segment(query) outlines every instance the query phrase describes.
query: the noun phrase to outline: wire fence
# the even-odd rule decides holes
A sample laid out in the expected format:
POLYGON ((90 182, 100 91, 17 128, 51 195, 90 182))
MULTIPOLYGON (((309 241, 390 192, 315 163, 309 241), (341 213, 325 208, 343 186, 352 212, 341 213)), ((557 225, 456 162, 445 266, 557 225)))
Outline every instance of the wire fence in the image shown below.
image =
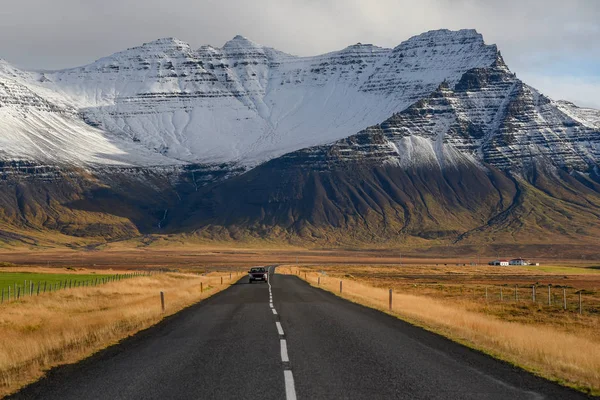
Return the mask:
POLYGON ((80 279, 74 274, 72 278, 57 280, 39 280, 35 281, 31 280, 25 280, 8 284, 0 289, 0 304, 7 302, 19 300, 23 298, 43 295, 49 293, 76 288, 89 288, 110 283, 138 277, 154 275, 156 272, 132 272, 134 273, 108 275, 84 279, 80 279))
POLYGON ((567 311, 576 312, 580 314, 586 312, 595 314, 600 313, 600 300, 593 291, 557 285, 506 285, 502 286, 487 286, 479 289, 479 293, 475 292, 474 296, 487 303, 496 304, 531 304, 540 309, 549 309, 553 310, 560 309, 567 311))
POLYGON ((494 304, 532 305, 541 309, 559 309, 582 313, 586 311, 590 313, 600 313, 600 299, 596 291, 576 288, 562 285, 521 284, 483 285, 472 286, 462 285, 416 284, 408 290, 415 293, 426 291, 435 291, 443 293, 446 297, 456 297, 494 304))
MULTIPOLYGON (((374 287, 392 290, 397 293, 403 293, 417 295, 429 295, 437 297, 468 300, 494 306, 504 305, 524 308, 530 308, 543 312, 552 312, 561 311, 573 313, 600 316, 600 293, 596 290, 576 288, 564 285, 542 284, 512 284, 508 283, 492 285, 478 284, 464 284, 416 283, 404 282, 386 287, 382 284, 375 284, 374 287)), ((318 285, 332 282, 339 283, 339 291, 343 290, 344 282, 350 282, 356 279, 340 276, 330 276, 312 271, 303 271, 294 267, 292 273, 318 285)))

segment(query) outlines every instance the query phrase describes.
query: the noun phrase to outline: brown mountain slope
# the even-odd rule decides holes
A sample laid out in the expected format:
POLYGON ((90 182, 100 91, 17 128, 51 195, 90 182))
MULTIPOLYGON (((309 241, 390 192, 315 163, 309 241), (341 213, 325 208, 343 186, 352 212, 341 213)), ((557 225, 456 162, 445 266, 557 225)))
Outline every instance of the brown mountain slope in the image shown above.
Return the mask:
POLYGON ((597 183, 586 177, 575 178, 568 174, 542 171, 536 167, 533 179, 512 176, 491 167, 487 170, 471 165, 462 165, 456 168, 403 168, 396 166, 372 166, 353 163, 321 171, 307 170, 300 165, 286 164, 280 160, 274 160, 249 172, 190 196, 169 218, 169 232, 193 231, 207 238, 238 239, 250 237, 264 237, 310 243, 335 244, 365 243, 378 244, 422 243, 426 241, 475 243, 486 242, 503 243, 594 242, 600 231, 600 193, 597 183))
POLYGON ((458 245, 505 244, 597 244, 600 236, 600 184, 584 175, 535 168, 522 177, 514 177, 502 171, 465 165, 458 168, 407 168, 352 163, 325 170, 308 170, 301 165, 279 159, 227 180, 203 186, 194 185, 185 172, 172 181, 158 176, 129 180, 120 175, 93 176, 77 171, 55 173, 51 178, 6 179, 0 182, 0 241, 11 243, 42 244, 95 243, 155 234, 193 235, 208 240, 253 242, 264 240, 314 246, 381 246, 414 245, 433 246, 453 243, 458 245))

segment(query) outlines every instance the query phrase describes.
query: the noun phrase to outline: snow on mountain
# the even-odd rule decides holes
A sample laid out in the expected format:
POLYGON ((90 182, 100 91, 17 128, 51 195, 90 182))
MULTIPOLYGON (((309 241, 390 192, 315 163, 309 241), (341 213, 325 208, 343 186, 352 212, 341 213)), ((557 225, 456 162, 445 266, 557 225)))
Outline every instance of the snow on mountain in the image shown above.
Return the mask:
POLYGON ((85 123, 75 108, 52 101, 42 96, 21 81, 28 76, 2 62, 0 69, 0 160, 14 160, 33 161, 41 163, 80 165, 86 164, 143 165, 160 165, 177 164, 177 160, 170 160, 133 143, 106 135, 104 131, 94 128, 85 123))
POLYGON ((600 111, 595 109, 577 107, 577 106, 570 102, 560 100, 555 102, 558 109, 559 109, 570 117, 576 120, 580 123, 591 128, 600 129, 600 111))
POLYGON ((417 166, 442 169, 464 165, 481 166, 483 162, 505 170, 519 171, 537 162, 561 168, 589 173, 597 166, 600 159, 600 131, 597 126, 599 111, 579 108, 567 102, 554 102, 525 84, 510 71, 499 57, 495 63, 485 68, 474 68, 464 73, 456 84, 445 81, 432 93, 381 123, 330 145, 309 148, 284 156, 289 160, 319 169, 327 169, 340 164, 351 163, 390 164, 408 168, 417 166))
MULTIPOLYGON (((25 72, 0 62, 0 109, 2 158, 62 162, 80 165, 101 164, 158 165, 188 163, 236 163, 249 166, 301 149, 335 142, 381 122, 436 93, 444 98, 440 85, 462 94, 444 100, 452 110, 450 119, 443 118, 444 112, 431 114, 410 129, 411 138, 394 142, 399 153, 410 150, 416 154, 401 154, 402 163, 421 158, 433 160, 428 152, 445 152, 440 143, 448 143, 471 158, 494 161, 501 129, 514 130, 504 135, 549 140, 550 147, 563 140, 560 132, 568 133, 576 128, 563 127, 567 120, 590 129, 597 129, 600 119, 598 111, 581 109, 564 102, 551 102, 544 106, 545 97, 525 85, 518 85, 504 64, 495 45, 486 45, 481 35, 473 30, 437 30, 414 36, 392 50, 359 43, 341 50, 313 57, 296 57, 255 43, 239 35, 220 48, 205 46, 195 50, 186 43, 173 38, 160 39, 114 54, 82 67, 50 72, 25 72), (473 73, 489 74, 495 65, 504 77, 493 85, 481 85, 480 79, 495 80, 494 76, 474 77, 473 73), (462 124, 477 138, 441 134, 462 124), (529 98, 510 114, 514 120, 505 119, 505 107, 516 106, 511 98, 529 98), (531 121, 522 121, 519 112, 528 107, 533 109, 531 121)), ((525 151, 524 141, 507 145, 498 158, 512 157, 525 151)), ((597 158, 596 148, 580 149, 597 158)))
MULTIPOLYGON (((158 155, 159 163, 169 159, 190 162, 237 162, 250 165, 305 147, 332 142, 380 122, 430 93, 443 81, 457 82, 467 69, 491 65, 498 56, 496 46, 485 44, 481 35, 472 30, 450 31, 443 30, 424 33, 410 39, 393 49, 384 49, 370 45, 357 44, 342 50, 314 57, 296 57, 257 44, 239 35, 220 48, 205 46, 195 51, 185 43, 173 38, 161 39, 114 54, 82 67, 52 72, 2 72, 0 79, 11 79, 58 108, 71 110, 66 135, 79 142, 79 137, 96 136, 119 148, 114 153, 127 153, 137 161, 148 157, 148 165, 158 160, 147 156, 147 150, 158 155), (73 122, 79 115, 86 124, 73 122)), ((90 149, 77 157, 83 162, 95 163, 111 152, 108 148, 98 149, 97 154, 85 139, 79 147, 90 149)), ((6 156, 35 157, 38 151, 23 148, 21 152, 11 149, 6 156)), ((30 125, 16 131, 41 136, 46 134, 30 125)))

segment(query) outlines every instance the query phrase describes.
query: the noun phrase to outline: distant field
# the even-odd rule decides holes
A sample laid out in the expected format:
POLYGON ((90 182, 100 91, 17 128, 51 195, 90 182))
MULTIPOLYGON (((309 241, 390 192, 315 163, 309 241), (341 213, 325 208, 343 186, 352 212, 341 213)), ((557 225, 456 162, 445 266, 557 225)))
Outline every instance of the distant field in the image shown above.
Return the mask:
MULTIPOLYGON (((470 265, 474 263, 486 266, 489 261, 498 258, 496 253, 478 253, 478 248, 464 247, 448 247, 441 252, 424 249, 355 249, 325 248, 307 249, 296 247, 270 247, 266 246, 242 247, 184 244, 178 247, 174 245, 167 247, 137 247, 129 244, 113 244, 109 247, 96 250, 53 249, 37 250, 20 250, 0 251, 0 267, 3 263, 9 265, 90 268, 98 271, 111 269, 115 271, 131 269, 164 269, 168 270, 193 269, 208 269, 221 266, 245 268, 254 265, 285 264, 300 263, 298 264, 378 265, 457 266, 470 265)), ((547 248, 500 252, 499 254, 509 258, 511 254, 540 262, 542 267, 552 265, 600 268, 600 251, 596 254, 593 246, 587 246, 587 255, 583 258, 569 258, 567 253, 542 253, 547 248)), ((584 250, 574 246, 574 250, 584 250)))

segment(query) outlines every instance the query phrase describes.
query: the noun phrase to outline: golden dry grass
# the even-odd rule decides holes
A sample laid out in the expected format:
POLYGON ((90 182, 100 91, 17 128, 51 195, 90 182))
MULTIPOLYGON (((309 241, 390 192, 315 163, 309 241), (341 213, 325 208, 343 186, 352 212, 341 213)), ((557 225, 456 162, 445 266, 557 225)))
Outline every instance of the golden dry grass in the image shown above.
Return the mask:
MULTIPOLYGON (((42 376, 45 370, 60 364, 75 362, 128 336, 159 322, 162 318, 210 296, 227 287, 230 282, 228 273, 213 272, 202 276, 194 274, 172 273, 158 274, 105 284, 101 286, 69 289, 34 297, 29 297, 0 305, 0 397, 9 393, 42 376), (165 292, 166 311, 162 314, 159 291, 165 292), (199 292, 202 281, 203 291, 199 292), (221 276, 224 282, 221 286, 221 276)), ((234 273, 233 281, 240 277, 234 273)))
POLYGON ((439 333, 452 339, 522 367, 537 374, 573 387, 596 394, 600 394, 600 337, 595 330, 583 329, 578 332, 563 330, 551 325, 522 323, 503 320, 497 316, 475 311, 469 301, 454 301, 422 295, 393 293, 393 309, 389 310, 389 289, 369 285, 347 274, 323 275, 312 268, 278 267, 277 273, 297 274, 302 279, 306 279, 309 283, 348 299, 392 314, 408 321, 439 333), (343 293, 339 293, 339 281, 343 280, 343 293))

